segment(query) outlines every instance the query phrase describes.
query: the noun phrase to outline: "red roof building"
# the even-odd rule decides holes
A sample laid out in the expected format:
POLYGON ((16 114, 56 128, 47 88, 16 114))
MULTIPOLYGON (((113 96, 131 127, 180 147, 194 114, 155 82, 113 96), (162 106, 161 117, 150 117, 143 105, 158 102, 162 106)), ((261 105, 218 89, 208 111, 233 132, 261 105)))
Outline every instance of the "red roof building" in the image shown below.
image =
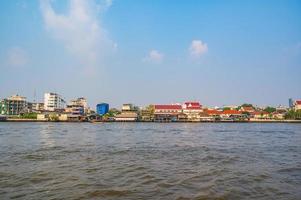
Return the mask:
POLYGON ((183 108, 181 107, 183 106, 179 105, 175 104, 177 105, 154 105, 155 110, 180 110, 183 108))
POLYGON ((182 107, 183 106, 175 104, 177 105, 154 105, 154 111, 155 121, 173 121, 178 120, 178 116, 182 113, 182 107))
POLYGON ((192 110, 201 110, 202 109, 202 105, 198 102, 185 102, 183 106, 183 109, 192 110))
POLYGON ((154 105, 155 113, 156 114, 177 114, 182 112, 182 106, 180 105, 154 105))

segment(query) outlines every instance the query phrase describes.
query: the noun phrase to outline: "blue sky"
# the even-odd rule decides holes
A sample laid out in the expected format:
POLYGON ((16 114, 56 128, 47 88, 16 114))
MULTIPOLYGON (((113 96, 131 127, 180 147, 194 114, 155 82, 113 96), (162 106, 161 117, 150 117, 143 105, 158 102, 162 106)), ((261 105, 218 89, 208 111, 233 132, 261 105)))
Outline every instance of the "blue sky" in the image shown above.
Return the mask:
POLYGON ((248 0, 244 1, 198 0, 147 0, 143 1, 133 0, 67 0, 37 1, 14 0, 0 2, 0 68, 1 72, 0 85, 0 99, 17 93, 26 96, 32 100, 36 90, 37 99, 41 101, 45 92, 58 92, 68 100, 84 95, 92 107, 98 102, 107 102, 117 107, 123 103, 132 102, 138 105, 145 105, 153 103, 172 103, 198 99, 204 105, 212 106, 230 105, 248 102, 260 105, 287 105, 288 98, 301 98, 301 2, 297 0, 248 0))

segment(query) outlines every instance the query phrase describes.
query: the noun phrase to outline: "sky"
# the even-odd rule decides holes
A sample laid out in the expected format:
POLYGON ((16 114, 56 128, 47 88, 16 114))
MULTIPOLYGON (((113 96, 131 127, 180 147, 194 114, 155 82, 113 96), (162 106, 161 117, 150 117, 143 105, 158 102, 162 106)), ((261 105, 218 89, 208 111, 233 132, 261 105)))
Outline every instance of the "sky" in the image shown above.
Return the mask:
POLYGON ((26 96, 29 101, 43 101, 44 92, 56 92, 62 95, 67 101, 82 96, 87 98, 89 105, 93 108, 97 103, 104 102, 110 103, 112 107, 120 107, 122 103, 133 103, 139 106, 154 104, 181 103, 185 101, 198 101, 207 106, 217 106, 250 103, 261 106, 270 105, 288 105, 288 98, 301 99, 301 0, 231 0, 227 1, 215 0, 73 0, 11 0, 0 2, 0 99, 15 94, 26 96))

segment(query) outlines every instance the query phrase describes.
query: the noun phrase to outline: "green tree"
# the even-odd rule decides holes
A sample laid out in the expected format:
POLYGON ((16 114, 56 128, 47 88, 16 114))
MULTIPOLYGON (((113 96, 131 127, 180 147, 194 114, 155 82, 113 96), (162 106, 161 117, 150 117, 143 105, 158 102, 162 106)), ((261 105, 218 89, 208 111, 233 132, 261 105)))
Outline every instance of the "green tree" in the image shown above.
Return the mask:
POLYGON ((299 119, 300 121, 301 117, 301 110, 296 111, 292 110, 291 110, 285 114, 284 118, 287 119, 298 120, 299 119))
POLYGON ((245 103, 240 106, 242 107, 250 107, 254 108, 252 104, 246 103, 245 103))
POLYGON ((25 113, 19 116, 21 117, 19 118, 24 119, 37 119, 37 113, 25 113))
POLYGON ((268 106, 269 107, 267 107, 263 110, 269 113, 275 112, 276 110, 276 108, 268 106))
POLYGON ((57 114, 50 114, 49 117, 50 121, 59 121, 59 116, 58 118, 57 114))

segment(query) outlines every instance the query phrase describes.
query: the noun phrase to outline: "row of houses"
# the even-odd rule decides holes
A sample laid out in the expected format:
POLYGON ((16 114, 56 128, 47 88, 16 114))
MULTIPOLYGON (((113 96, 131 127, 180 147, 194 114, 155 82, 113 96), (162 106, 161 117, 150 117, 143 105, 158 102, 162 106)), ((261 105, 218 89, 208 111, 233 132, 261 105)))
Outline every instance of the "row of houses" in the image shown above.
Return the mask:
POLYGON ((144 121, 167 122, 189 122, 212 121, 238 121, 261 120, 270 120, 275 119, 279 120, 284 119, 285 114, 288 112, 288 108, 278 107, 273 112, 269 112, 261 108, 255 108, 252 106, 241 106, 218 108, 217 109, 205 108, 198 102, 186 102, 182 104, 159 104, 151 105, 146 108, 139 109, 131 104, 125 104, 122 106, 121 113, 114 116, 113 121, 144 121))
MULTIPOLYGON (((160 104, 150 105, 145 108, 140 108, 130 103, 124 104, 123 105, 120 111, 116 109, 113 113, 109 108, 109 104, 105 103, 96 104, 96 113, 88 107, 88 104, 86 98, 82 97, 71 100, 67 104, 63 97, 56 93, 44 93, 44 100, 42 103, 28 102, 25 97, 16 95, 0 100, 0 115, 9 116, 21 115, 25 113, 37 113, 37 119, 43 121, 82 121, 92 119, 100 121, 151 121, 162 122, 185 121, 194 122, 205 121, 228 120, 235 120, 272 119, 283 119, 288 110, 287 108, 277 108, 272 112, 268 112, 263 109, 254 107, 249 105, 241 106, 225 106, 222 108, 207 108, 202 106, 200 102, 192 101, 183 103, 169 104, 160 104)), ((294 101, 290 100, 290 110, 301 110, 301 101, 294 101)))

